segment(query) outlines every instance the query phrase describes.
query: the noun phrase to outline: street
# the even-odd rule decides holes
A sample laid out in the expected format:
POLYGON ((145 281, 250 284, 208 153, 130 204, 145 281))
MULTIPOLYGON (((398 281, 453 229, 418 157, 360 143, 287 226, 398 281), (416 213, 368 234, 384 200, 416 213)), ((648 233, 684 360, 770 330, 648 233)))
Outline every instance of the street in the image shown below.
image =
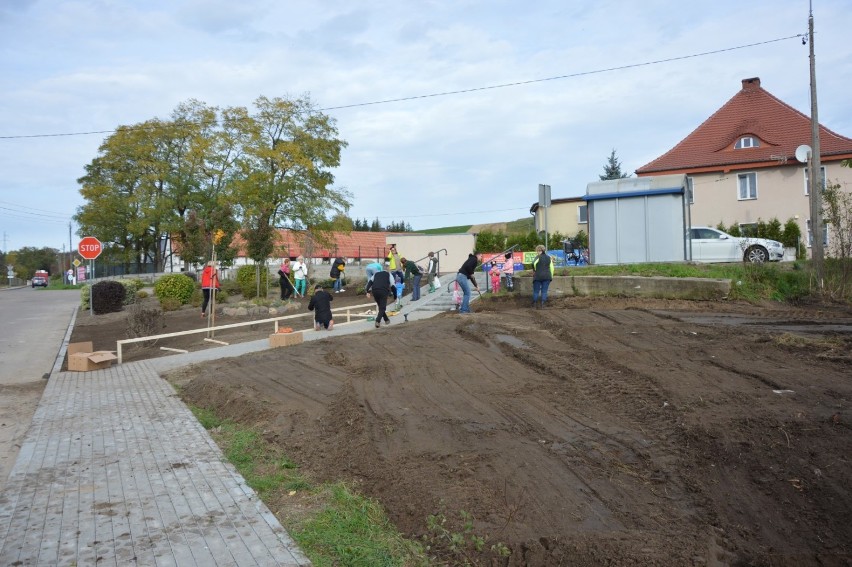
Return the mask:
POLYGON ((22 288, 0 289, 0 311, 2 318, 0 329, 0 490, 4 487, 19 450, 21 441, 28 428, 46 383, 45 377, 50 373, 68 327, 75 305, 79 304, 80 291, 76 290, 61 290, 22 288))

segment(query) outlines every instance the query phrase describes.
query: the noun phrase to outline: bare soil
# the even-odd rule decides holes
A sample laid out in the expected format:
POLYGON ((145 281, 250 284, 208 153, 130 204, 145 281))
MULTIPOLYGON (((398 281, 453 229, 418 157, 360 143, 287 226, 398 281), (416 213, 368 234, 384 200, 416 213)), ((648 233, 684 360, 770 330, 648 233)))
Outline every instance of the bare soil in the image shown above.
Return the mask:
MULTIPOLYGON (((566 298, 535 311, 521 299, 475 302, 473 315, 441 314, 424 321, 394 324, 369 332, 212 362, 179 372, 186 402, 211 408, 242 423, 258 427, 318 480, 345 480, 382 503, 399 530, 414 537, 428 536, 427 516, 444 512, 451 527, 461 510, 474 516, 473 533, 488 538, 483 555, 445 556, 450 564, 513 565, 783 565, 852 565, 852 311, 848 308, 654 300, 566 298), (487 549, 496 541, 512 550, 508 558, 490 556, 487 549)), ((74 340, 87 336, 86 325, 75 328, 74 340)))

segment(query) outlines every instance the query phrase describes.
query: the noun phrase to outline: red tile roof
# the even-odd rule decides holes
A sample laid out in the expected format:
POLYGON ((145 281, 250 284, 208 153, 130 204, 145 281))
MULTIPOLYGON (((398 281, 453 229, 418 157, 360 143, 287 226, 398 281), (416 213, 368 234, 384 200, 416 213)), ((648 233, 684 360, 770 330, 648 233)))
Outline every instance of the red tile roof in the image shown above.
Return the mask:
MULTIPOLYGON (((742 89, 733 97, 678 144, 666 153, 635 171, 639 175, 670 173, 695 173, 705 171, 767 167, 774 167, 786 160, 794 160, 795 148, 811 142, 811 118, 783 102, 761 87, 759 77, 742 80, 742 89), (745 135, 757 138, 760 145, 754 148, 734 149, 735 143, 745 135)), ((852 139, 844 137, 820 125, 820 151, 823 162, 852 158, 852 139)))
MULTIPOLYGON (((338 232, 332 233, 331 239, 333 243, 329 248, 314 243, 309 253, 305 251, 305 232, 279 229, 280 238, 275 245, 273 255, 279 257, 286 257, 295 258, 300 255, 309 256, 315 258, 327 258, 341 256, 349 258, 384 258, 389 250, 386 244, 387 237, 395 233, 353 231, 348 234, 338 232)), ((237 256, 244 256, 244 240, 236 234, 233 244, 240 250, 237 256)))

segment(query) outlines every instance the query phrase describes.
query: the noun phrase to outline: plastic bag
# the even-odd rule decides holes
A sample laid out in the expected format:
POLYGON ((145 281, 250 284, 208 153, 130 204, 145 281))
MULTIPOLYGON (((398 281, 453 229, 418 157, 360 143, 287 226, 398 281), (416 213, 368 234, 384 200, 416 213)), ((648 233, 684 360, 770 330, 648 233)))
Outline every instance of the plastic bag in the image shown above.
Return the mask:
POLYGON ((436 275, 434 278, 434 286, 435 288, 439 288, 441 285, 440 281, 438 276, 436 275))

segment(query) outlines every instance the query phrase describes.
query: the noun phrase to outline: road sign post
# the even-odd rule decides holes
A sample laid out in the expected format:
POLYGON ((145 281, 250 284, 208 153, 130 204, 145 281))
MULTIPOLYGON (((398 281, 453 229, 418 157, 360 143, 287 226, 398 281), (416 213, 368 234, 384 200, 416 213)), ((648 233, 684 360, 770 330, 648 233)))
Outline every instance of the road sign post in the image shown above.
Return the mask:
MULTIPOLYGON (((103 246, 101 242, 96 238, 91 236, 83 237, 78 245, 78 252, 80 256, 90 261, 90 269, 93 280, 94 278, 94 260, 101 254, 103 246)), ((91 316, 94 316, 93 296, 93 286, 90 284, 90 312, 91 316)))

